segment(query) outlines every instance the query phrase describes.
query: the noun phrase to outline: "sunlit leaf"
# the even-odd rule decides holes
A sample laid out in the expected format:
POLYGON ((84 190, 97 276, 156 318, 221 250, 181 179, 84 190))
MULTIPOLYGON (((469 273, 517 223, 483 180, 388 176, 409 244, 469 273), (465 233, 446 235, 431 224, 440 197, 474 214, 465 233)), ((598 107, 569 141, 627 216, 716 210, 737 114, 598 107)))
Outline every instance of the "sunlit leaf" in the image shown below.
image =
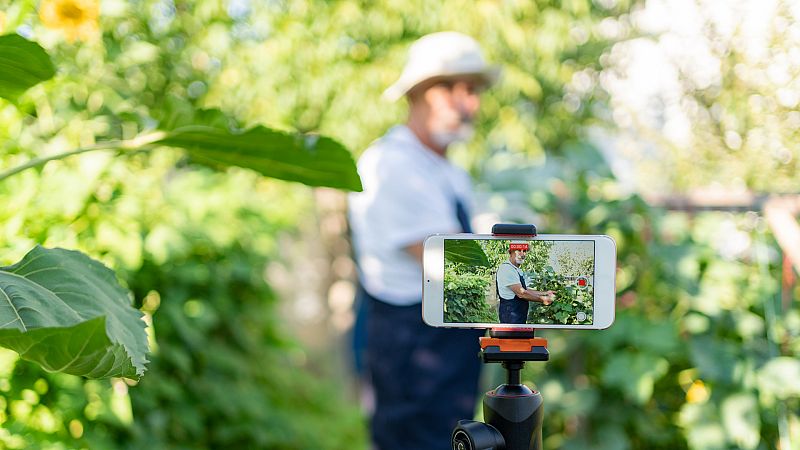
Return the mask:
POLYGON ((258 126, 241 133, 208 126, 189 126, 176 129, 156 143, 186 149, 193 161, 216 168, 231 166, 237 166, 252 169, 266 176, 289 181, 294 181, 313 186, 323 186, 355 191, 362 190, 361 183, 352 157, 348 150, 336 141, 326 137, 286 133, 258 126))
POLYGON ((119 285, 112 271, 100 263, 79 252, 62 249, 47 249, 37 246, 15 265, 0 268, 0 345, 16 351, 24 358, 37 363, 50 370, 93 378, 102 378, 116 376, 138 378, 144 373, 148 348, 142 314, 131 306, 127 291, 119 285))
POLYGON ((689 448, 698 449, 717 449, 726 448, 727 436, 724 429, 719 420, 717 407, 714 403, 691 404, 686 403, 680 410, 678 421, 686 430, 686 437, 689 444, 689 448))
POLYGON ((447 261, 461 263, 472 266, 490 267, 488 258, 478 243, 472 240, 446 240, 444 252, 447 261))
POLYGON ((48 55, 40 45, 16 34, 0 35, 0 96, 12 100, 31 87, 54 76, 55 69, 48 55))
POLYGON ((771 360, 759 371, 758 376, 760 389, 783 399, 800 396, 800 361, 794 358, 788 357, 778 357, 771 360))
POLYGON ((737 448, 744 449, 751 449, 756 448, 760 440, 760 418, 757 399, 754 394, 744 393, 740 393, 727 397, 722 404, 721 412, 724 426, 728 435, 736 444, 737 448))

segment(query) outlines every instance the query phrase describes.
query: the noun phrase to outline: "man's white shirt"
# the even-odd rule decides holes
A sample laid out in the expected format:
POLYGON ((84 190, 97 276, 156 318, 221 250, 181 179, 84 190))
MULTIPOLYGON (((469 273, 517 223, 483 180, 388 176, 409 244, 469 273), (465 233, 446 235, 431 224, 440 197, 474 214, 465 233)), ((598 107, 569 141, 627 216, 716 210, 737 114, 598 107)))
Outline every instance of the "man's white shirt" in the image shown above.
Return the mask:
POLYGON ((440 233, 458 233, 462 231, 456 215, 456 198, 461 200, 468 212, 472 210, 473 198, 471 182, 467 173, 423 145, 406 125, 393 128, 368 148, 358 161, 358 169, 364 192, 349 194, 349 212, 355 252, 361 279, 365 289, 376 298, 395 305, 408 305, 419 303, 422 297, 422 269, 420 263, 403 248, 422 241, 429 235, 440 233))
POLYGON ((506 261, 498 266, 496 277, 499 296, 504 299, 509 300, 515 298, 515 293, 508 287, 516 284, 520 284, 520 276, 524 276, 521 270, 509 261, 506 261))

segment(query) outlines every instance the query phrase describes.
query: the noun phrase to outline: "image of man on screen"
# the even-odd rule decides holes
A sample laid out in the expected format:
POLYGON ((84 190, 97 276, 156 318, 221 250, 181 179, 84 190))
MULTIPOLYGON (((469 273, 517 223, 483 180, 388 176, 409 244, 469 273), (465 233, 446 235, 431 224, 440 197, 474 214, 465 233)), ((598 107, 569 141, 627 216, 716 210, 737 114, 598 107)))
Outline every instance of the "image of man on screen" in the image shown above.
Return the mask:
POLYGON ((536 302, 546 306, 550 305, 555 299, 554 291, 538 291, 527 288, 524 275, 520 267, 523 263, 529 249, 529 244, 525 242, 510 242, 509 247, 509 258, 498 266, 496 274, 496 287, 499 300, 498 313, 501 323, 520 324, 526 323, 531 302, 536 302))

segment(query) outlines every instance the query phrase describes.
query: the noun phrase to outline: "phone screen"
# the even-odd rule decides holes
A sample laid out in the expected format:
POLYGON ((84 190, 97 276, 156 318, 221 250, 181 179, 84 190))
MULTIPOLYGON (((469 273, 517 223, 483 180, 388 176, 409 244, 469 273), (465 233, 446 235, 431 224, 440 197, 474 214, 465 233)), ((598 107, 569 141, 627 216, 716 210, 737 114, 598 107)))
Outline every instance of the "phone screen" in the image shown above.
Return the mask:
POLYGON ((594 240, 532 240, 502 239, 444 239, 444 323, 592 325, 594 312, 595 246, 594 240))

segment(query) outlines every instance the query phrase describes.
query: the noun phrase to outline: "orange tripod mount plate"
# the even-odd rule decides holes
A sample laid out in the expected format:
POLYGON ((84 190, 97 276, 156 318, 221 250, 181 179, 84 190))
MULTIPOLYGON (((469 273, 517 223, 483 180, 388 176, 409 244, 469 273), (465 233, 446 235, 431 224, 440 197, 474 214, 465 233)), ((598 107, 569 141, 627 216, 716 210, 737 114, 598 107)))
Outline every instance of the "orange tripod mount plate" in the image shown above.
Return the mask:
POLYGON ((543 338, 532 337, 527 333, 519 333, 526 337, 512 337, 514 333, 510 332, 505 332, 502 337, 480 337, 480 343, 481 349, 480 354, 483 362, 532 361, 545 361, 549 360, 549 353, 547 349, 547 340, 543 338))

